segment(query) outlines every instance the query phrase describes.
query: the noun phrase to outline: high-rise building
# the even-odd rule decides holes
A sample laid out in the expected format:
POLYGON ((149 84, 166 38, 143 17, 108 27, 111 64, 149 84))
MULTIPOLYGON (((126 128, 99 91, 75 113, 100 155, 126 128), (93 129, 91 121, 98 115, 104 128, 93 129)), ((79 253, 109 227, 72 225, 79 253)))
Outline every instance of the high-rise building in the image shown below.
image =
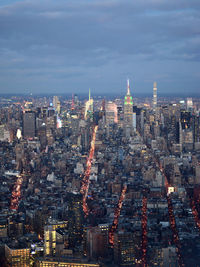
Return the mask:
POLYGON ((80 259, 74 260, 74 259, 70 261, 70 259, 58 259, 60 260, 53 258, 49 259, 49 258, 47 259, 37 259, 36 262, 36 267, 56 267, 54 266, 61 267, 95 267, 99 267, 101 266, 97 263, 86 263, 88 262, 84 259, 82 260, 80 259))
POLYGON ((53 106, 57 113, 60 114, 60 102, 58 96, 54 96, 53 99, 53 106))
POLYGON ((118 121, 118 115, 117 106, 114 102, 110 101, 107 103, 106 104, 105 110, 106 116, 106 123, 107 125, 117 123, 118 121))
POLYGON ((109 225, 107 224, 99 224, 99 225, 95 227, 91 227, 88 229, 87 230, 87 253, 89 258, 91 259, 95 259, 99 257, 104 257, 107 255, 108 247, 108 239, 109 225))
POLYGON ((50 226, 45 226, 44 230, 45 244, 45 255, 55 255, 56 245, 56 229, 54 229, 52 225, 48 225, 50 226))
POLYGON ((138 244, 137 231, 134 235, 133 233, 122 230, 120 230, 114 234, 114 262, 119 265, 116 266, 133 266, 137 263, 135 261, 137 257, 137 248, 138 244))
POLYGON ((78 105, 79 101, 78 97, 75 93, 74 98, 74 102, 75 106, 78 105))
POLYGON ((26 138, 34 138, 36 133, 36 119, 35 112, 31 110, 25 110, 23 114, 23 137, 26 138))
POLYGON ((90 119, 94 118, 93 117, 93 99, 91 97, 90 88, 89 91, 89 98, 87 102, 85 104, 85 112, 84 116, 85 120, 90 119))
POLYGON ((8 265, 6 266, 14 266, 18 267, 23 266, 27 267, 30 266, 30 248, 28 248, 28 245, 19 244, 18 242, 13 243, 9 245, 5 245, 5 253, 6 261, 8 265))
POLYGON ((69 220, 68 223, 69 237, 69 241, 70 245, 74 245, 75 243, 80 241, 82 240, 83 228, 83 219, 84 219, 83 215, 82 200, 82 195, 80 194, 76 194, 70 193, 66 196, 66 200, 68 204, 68 216, 69 220))
POLYGON ((199 114, 197 117, 197 115, 193 115, 193 128, 194 142, 200 142, 200 118, 199 114))
POLYGON ((183 110, 182 110, 180 115, 181 125, 183 130, 186 129, 191 128, 192 124, 192 116, 191 112, 183 110))
POLYGON ((157 103, 157 84, 158 83, 154 82, 153 91, 153 107, 154 113, 156 111, 157 103))
POLYGON ((133 125, 133 99, 130 93, 129 79, 128 81, 127 79, 127 93, 124 99, 124 127, 128 127, 132 129, 133 125))
POLYGON ((45 256, 54 256, 56 252, 56 229, 61 228, 63 228, 67 226, 67 223, 65 221, 61 222, 53 221, 49 223, 51 224, 45 226, 44 229, 44 250, 45 256))
POLYGON ((188 111, 192 111, 193 107, 193 102, 192 98, 187 98, 187 109, 188 111))

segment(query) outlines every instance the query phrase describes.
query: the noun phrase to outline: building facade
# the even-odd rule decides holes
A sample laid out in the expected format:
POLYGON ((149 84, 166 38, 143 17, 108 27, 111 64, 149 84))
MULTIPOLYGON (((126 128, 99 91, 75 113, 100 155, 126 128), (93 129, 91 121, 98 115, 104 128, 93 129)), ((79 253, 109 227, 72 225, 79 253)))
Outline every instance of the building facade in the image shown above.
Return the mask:
POLYGON ((129 79, 128 81, 127 79, 127 93, 124 99, 124 126, 125 130, 127 128, 132 129, 133 125, 133 99, 130 93, 129 79))

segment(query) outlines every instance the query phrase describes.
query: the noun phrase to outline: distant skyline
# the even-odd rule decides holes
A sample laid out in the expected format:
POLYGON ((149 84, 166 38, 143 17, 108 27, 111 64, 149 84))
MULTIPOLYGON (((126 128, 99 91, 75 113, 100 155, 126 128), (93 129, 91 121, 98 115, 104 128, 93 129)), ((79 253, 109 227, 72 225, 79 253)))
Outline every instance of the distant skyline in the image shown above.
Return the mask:
POLYGON ((126 79, 130 78, 130 88, 132 96, 143 94, 151 95, 153 91, 153 82, 157 80, 158 95, 180 95, 187 96, 200 94, 200 0, 147 0, 123 0, 78 0, 72 1, 56 0, 26 0, 22 1, 14 0, 0 0, 0 94, 69 94, 73 92, 79 94, 86 94, 90 87, 94 95, 113 94, 126 95, 126 79))

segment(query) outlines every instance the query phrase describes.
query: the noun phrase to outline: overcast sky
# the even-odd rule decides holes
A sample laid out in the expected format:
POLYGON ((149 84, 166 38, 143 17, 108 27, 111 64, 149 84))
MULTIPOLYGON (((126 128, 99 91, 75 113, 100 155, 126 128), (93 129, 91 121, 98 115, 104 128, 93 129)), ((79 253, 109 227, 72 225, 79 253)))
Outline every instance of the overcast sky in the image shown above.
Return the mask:
POLYGON ((154 80, 158 82, 158 93, 194 94, 200 92, 200 0, 90 0, 33 0, 29 1, 5 0, 0 0, 0 93, 58 93, 87 93, 89 86, 94 94, 103 93, 126 93, 126 79, 130 78, 130 86, 132 95, 140 93, 151 94, 154 80))

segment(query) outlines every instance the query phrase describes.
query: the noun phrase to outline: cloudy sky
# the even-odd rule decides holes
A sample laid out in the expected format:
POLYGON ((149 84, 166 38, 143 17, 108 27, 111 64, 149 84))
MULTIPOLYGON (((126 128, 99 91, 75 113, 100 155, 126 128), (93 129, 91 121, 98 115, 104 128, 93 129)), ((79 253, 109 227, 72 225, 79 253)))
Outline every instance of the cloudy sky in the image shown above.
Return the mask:
POLYGON ((158 93, 194 94, 200 92, 200 0, 57 0, 26 0, 22 1, 16 0, 0 0, 0 93, 31 93, 35 94, 44 93, 87 93, 89 86, 95 94, 104 93, 122 93, 126 91, 126 78, 130 79, 131 92, 136 94, 140 93, 151 94, 154 80, 158 82, 158 93))

